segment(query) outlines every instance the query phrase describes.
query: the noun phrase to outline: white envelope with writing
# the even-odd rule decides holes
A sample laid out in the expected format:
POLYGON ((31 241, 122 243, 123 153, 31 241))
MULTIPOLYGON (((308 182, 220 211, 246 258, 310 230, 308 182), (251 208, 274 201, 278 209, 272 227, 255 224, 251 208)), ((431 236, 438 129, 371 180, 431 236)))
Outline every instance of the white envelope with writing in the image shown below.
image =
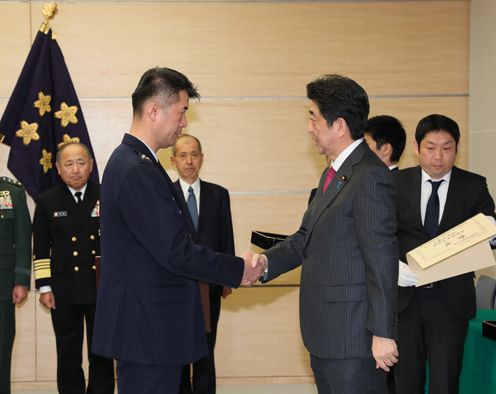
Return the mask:
POLYGON ((496 236, 496 225, 482 213, 477 215, 407 253, 407 259, 410 269, 418 276, 417 287, 429 283, 452 277, 491 266, 496 264, 491 248, 488 241, 496 236))

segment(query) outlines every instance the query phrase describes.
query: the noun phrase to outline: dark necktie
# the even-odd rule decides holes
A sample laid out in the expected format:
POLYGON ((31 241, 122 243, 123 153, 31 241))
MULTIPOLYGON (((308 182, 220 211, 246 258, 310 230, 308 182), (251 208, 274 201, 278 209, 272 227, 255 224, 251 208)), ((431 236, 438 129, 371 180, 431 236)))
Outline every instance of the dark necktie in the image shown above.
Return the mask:
POLYGON ((198 226, 198 211, 196 199, 193 188, 190 186, 188 190, 189 196, 188 194, 187 203, 188 208, 195 230, 196 230, 198 226))
POLYGON ((335 169, 331 166, 328 170, 326 176, 325 182, 324 184, 323 191, 324 193, 327 189, 330 183, 336 174, 336 173, 335 169))
POLYGON ((75 192, 75 194, 74 194, 77 200, 77 202, 76 200, 77 204, 80 204, 82 202, 81 195, 82 197, 82 192, 78 191, 79 192, 75 192))
POLYGON ((439 216, 440 204, 439 200, 438 191, 439 187, 444 180, 436 181, 428 180, 432 185, 432 189, 431 194, 428 201, 426 209, 424 223, 424 227, 426 231, 430 238, 434 238, 437 234, 439 225, 439 216))

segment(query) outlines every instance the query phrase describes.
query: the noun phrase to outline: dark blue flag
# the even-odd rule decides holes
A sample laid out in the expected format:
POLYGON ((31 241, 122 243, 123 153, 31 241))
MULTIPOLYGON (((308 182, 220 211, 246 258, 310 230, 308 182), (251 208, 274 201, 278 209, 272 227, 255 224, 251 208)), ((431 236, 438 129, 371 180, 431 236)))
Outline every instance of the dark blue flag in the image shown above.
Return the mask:
MULTIPOLYGON (((52 36, 52 32, 48 29, 47 33, 38 32, 16 85, 0 122, 0 141, 11 147, 8 162, 8 168, 25 187, 28 193, 34 198, 40 193, 58 184, 61 180, 55 167, 56 150, 66 142, 77 141, 86 144, 94 157, 87 129, 81 108, 61 50, 57 42, 52 36)), ((98 182, 98 171, 95 162, 91 176, 93 181, 98 182)))

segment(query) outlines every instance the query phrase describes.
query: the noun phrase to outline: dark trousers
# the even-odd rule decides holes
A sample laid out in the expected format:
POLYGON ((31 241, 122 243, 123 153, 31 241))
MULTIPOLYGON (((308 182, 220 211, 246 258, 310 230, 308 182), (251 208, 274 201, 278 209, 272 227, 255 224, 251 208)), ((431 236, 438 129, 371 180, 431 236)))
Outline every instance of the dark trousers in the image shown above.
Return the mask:
POLYGON ((118 393, 121 394, 177 394, 181 376, 182 366, 158 365, 152 365, 140 364, 117 360, 117 371, 118 393))
POLYGON ((15 306, 12 302, 12 299, 7 301, 0 301, 0 394, 10 394, 11 362, 12 350, 15 333, 15 306))
POLYGON ((220 300, 220 294, 215 298, 210 297, 210 310, 211 332, 206 335, 208 350, 208 357, 203 358, 190 365, 184 366, 182 373, 179 394, 216 394, 216 377, 215 366, 214 349, 216 341, 218 320, 219 320, 221 303, 220 300))
POLYGON ((373 357, 366 358, 346 359, 321 359, 311 355, 311 364, 319 394, 382 394, 387 393, 386 374, 382 369, 376 369, 376 363, 373 357))
POLYGON ((52 309, 51 314, 56 339, 57 351, 57 384, 59 393, 64 394, 113 394, 115 385, 113 361, 90 353, 93 334, 95 304, 83 305, 61 305, 57 304, 56 309, 52 309), (85 383, 85 379, 82 367, 82 350, 85 321, 86 327, 89 368, 87 389, 85 383))
POLYGON ((463 350, 468 327, 468 321, 455 318, 451 313, 438 286, 430 289, 422 288, 416 289, 412 299, 407 308, 398 314, 398 338, 399 362, 394 368, 396 390, 397 394, 419 394, 424 393, 426 364, 427 359, 429 363, 429 394, 458 394, 459 380, 463 358, 463 350))

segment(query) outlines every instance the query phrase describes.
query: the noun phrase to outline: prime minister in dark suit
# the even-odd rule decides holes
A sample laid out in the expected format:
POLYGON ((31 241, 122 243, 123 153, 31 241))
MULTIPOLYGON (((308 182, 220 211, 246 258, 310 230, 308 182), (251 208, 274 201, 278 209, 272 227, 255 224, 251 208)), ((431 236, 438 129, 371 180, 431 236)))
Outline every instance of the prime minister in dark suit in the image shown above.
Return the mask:
POLYGON ((398 247, 396 238, 395 193, 390 171, 368 147, 362 138, 369 110, 367 93, 354 80, 338 75, 326 75, 307 85, 307 95, 310 101, 308 130, 320 152, 326 154, 332 161, 332 165, 322 174, 316 195, 304 215, 301 226, 297 232, 262 255, 255 255, 253 260, 268 263, 265 280, 270 280, 300 265, 302 269, 300 287, 300 323, 304 343, 311 355, 311 363, 319 393, 358 394, 387 392, 385 372, 396 362, 398 355, 394 338, 395 332, 396 287, 398 267, 398 247))
POLYGON ((99 185, 88 180, 94 163, 86 145, 71 142, 61 147, 57 153, 56 166, 63 183, 39 195, 37 199, 33 222, 34 250, 34 271, 36 282, 36 288, 40 290, 40 303, 50 310, 57 345, 57 385, 59 393, 66 394, 102 393, 112 394, 114 390, 114 372, 112 360, 93 355, 88 351, 89 367, 87 388, 82 367, 82 348, 85 322, 88 348, 91 349, 96 300, 96 274, 95 257, 100 254, 99 213, 99 185))
MULTIPOLYGON (((233 255, 235 252, 229 193, 224 187, 199 179, 199 174, 204 158, 200 141, 192 135, 184 134, 179 137, 173 146, 171 160, 178 172, 179 178, 175 183, 177 193, 187 206, 194 226, 193 239, 198 244, 208 246, 214 251, 233 255)), ((193 363, 184 367, 180 390, 180 394, 216 394, 216 382, 214 350, 221 305, 221 296, 225 297, 231 292, 230 288, 214 284, 199 283, 205 322, 208 351, 208 356, 193 363), (190 380, 191 370, 192 368, 192 379, 190 380)))
POLYGON ((401 262, 399 281, 398 345, 400 353, 400 361, 395 367, 396 389, 399 394, 415 394, 424 392, 426 359, 429 361, 429 394, 457 394, 462 363, 464 345, 469 319, 475 315, 476 304, 473 273, 468 273, 419 287, 414 287, 416 281, 406 262, 406 253, 479 213, 493 217, 495 208, 494 202, 488 191, 485 177, 454 167, 460 135, 459 127, 455 121, 443 115, 432 114, 420 120, 415 132, 416 150, 421 166, 400 170, 394 176, 398 192, 398 234, 401 262))
POLYGON ((154 68, 145 72, 132 96, 133 120, 130 131, 110 157, 103 176, 101 199, 102 258, 93 347, 94 352, 117 360, 118 389, 120 394, 177 394, 183 366, 207 356, 205 328, 197 280, 234 287, 255 282, 262 271, 260 266, 252 267, 252 261, 214 252, 193 242, 191 220, 171 180, 157 159, 156 152, 161 148, 172 146, 186 125, 186 114, 190 97, 195 98, 199 96, 195 88, 185 75, 167 68, 154 68))

